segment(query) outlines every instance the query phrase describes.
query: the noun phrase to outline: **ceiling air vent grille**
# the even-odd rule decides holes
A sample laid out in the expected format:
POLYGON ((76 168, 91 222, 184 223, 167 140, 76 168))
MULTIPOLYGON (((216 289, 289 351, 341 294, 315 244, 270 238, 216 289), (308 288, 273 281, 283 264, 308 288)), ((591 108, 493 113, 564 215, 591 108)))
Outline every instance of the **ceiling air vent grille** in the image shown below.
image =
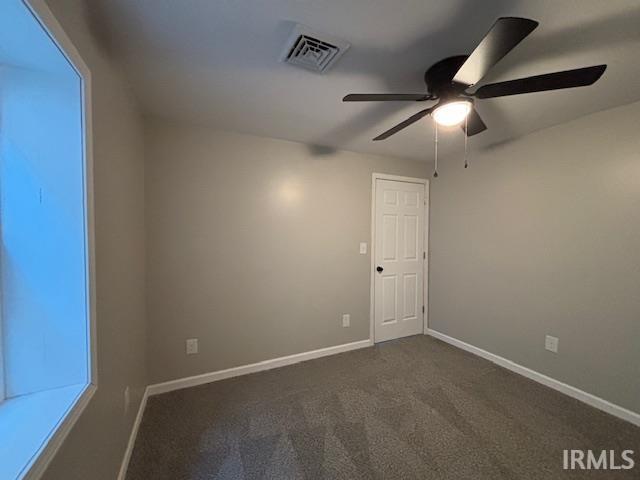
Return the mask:
POLYGON ((282 54, 282 61, 314 71, 321 73, 326 72, 349 47, 349 44, 339 39, 315 32, 303 25, 297 24, 292 33, 282 54))

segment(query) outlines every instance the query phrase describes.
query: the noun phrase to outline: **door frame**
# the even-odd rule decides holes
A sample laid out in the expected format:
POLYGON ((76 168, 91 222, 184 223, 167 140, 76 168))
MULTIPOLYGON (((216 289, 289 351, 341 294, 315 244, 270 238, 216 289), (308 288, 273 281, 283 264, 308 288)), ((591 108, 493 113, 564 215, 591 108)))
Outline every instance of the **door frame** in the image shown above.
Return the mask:
POLYGON ((418 184, 422 184, 424 188, 425 215, 424 222, 424 247, 425 257, 423 260, 423 300, 425 308, 423 315, 423 334, 427 334, 428 328, 429 297, 428 296, 429 277, 428 273, 429 253, 429 211, 430 207, 429 194, 429 180, 425 178, 408 177, 374 172, 372 177, 371 223, 370 274, 370 329, 369 338, 371 343, 375 344, 375 256, 376 240, 375 236, 376 226, 375 222, 376 218, 376 188, 377 180, 387 180, 418 184))

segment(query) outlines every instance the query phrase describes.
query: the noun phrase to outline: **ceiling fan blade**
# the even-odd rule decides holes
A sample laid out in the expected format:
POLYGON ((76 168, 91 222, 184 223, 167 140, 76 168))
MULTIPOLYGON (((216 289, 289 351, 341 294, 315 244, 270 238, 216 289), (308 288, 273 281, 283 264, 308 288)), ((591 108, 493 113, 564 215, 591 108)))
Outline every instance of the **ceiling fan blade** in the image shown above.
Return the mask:
POLYGON ((538 26, 538 22, 529 19, 516 17, 500 17, 494 24, 476 48, 459 69, 453 78, 453 82, 461 85, 470 86, 479 82, 495 64, 514 48, 538 26))
POLYGON ((606 64, 589 67, 535 76, 490 84, 481 87, 473 94, 478 98, 492 98, 513 95, 535 92, 554 90, 585 86, 593 84, 600 78, 606 69, 606 64))
POLYGON ((412 124, 416 122, 422 118, 428 115, 434 109, 429 108, 421 111, 413 115, 407 119, 373 139, 375 141, 383 140, 389 137, 412 124))
MULTIPOLYGON (((475 135, 482 132, 488 128, 481 118, 474 106, 470 112, 467 118, 467 137, 475 135)), ((464 124, 460 126, 464 130, 465 128, 464 124)))
POLYGON ((356 102, 379 101, 425 101, 431 99, 431 95, 422 93, 423 94, 352 94, 346 95, 343 99, 344 102, 356 102))

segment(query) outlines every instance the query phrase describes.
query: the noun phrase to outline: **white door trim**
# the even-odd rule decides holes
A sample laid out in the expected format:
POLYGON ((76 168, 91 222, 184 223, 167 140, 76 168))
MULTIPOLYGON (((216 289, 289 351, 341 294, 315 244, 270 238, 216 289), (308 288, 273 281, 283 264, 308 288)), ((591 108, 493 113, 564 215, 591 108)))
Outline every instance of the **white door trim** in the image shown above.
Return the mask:
POLYGON ((426 257, 423 261, 423 274, 424 300, 425 310, 423 314, 423 333, 427 335, 428 327, 428 272, 429 246, 428 242, 429 234, 429 181, 424 178, 407 177, 373 172, 372 177, 371 218, 370 279, 370 332, 369 337, 371 342, 375 343, 375 334, 374 330, 375 318, 375 228, 376 185, 377 180, 388 180, 420 184, 424 185, 425 216, 424 229, 424 250, 426 253, 426 257))

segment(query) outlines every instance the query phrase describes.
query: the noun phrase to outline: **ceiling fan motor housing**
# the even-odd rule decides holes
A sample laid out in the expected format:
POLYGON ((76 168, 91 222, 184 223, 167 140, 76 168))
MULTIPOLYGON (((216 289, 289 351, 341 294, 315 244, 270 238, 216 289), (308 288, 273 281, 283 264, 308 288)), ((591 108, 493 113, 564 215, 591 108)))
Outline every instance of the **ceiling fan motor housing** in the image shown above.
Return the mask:
POLYGON ((453 78, 469 56, 467 55, 460 55, 446 58, 432 65, 425 73, 424 79, 430 94, 434 95, 441 99, 449 99, 457 97, 464 94, 464 90, 466 86, 454 83, 453 78))

